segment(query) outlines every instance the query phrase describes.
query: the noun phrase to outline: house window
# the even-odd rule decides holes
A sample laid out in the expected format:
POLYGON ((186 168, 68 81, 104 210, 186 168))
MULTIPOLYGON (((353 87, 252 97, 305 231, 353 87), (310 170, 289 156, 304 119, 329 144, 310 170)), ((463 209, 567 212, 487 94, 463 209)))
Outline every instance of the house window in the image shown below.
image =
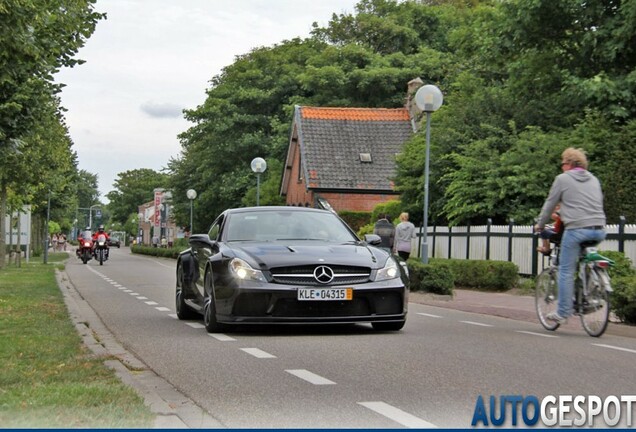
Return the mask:
POLYGON ((359 153, 360 161, 364 163, 372 163, 372 158, 370 153, 359 153))

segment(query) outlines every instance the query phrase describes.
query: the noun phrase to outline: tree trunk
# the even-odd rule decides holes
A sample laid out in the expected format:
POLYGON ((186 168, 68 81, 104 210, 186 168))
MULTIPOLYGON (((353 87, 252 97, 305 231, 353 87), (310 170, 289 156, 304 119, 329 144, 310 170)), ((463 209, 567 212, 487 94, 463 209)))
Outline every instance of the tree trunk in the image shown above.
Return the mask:
POLYGON ((5 183, 0 180, 0 269, 4 269, 6 262, 6 222, 7 200, 7 188, 5 183))

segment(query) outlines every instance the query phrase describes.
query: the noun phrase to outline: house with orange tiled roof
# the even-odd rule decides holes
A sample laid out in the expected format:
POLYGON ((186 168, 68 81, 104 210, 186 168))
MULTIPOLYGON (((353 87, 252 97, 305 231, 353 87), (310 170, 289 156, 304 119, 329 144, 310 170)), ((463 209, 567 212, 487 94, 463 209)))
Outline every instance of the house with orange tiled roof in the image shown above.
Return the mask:
POLYGON ((280 193, 285 196, 287 205, 326 208, 339 212, 343 210, 358 211, 371 211, 377 204, 400 198, 392 180, 396 174, 396 155, 400 153, 404 144, 414 134, 412 115, 407 107, 394 109, 378 108, 340 108, 296 106, 280 193))

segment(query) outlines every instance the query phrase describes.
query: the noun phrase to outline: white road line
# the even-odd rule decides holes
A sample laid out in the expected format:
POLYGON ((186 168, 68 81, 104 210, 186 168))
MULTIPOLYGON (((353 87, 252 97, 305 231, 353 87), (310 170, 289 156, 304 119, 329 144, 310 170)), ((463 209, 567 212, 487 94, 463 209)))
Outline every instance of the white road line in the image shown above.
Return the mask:
POLYGON ((261 350, 257 348, 241 348, 241 350, 257 358, 265 359, 266 358, 275 358, 277 357, 273 355, 261 350))
POLYGON ((135 292, 131 292, 130 295, 133 296, 139 296, 140 294, 135 292))
POLYGON ((152 301, 146 301, 145 303, 148 305, 155 306, 159 304, 159 303, 152 301))
POLYGON ((285 370, 289 373, 311 383, 317 385, 332 385, 336 383, 313 373, 303 369, 296 369, 294 370, 285 370))
POLYGON ((124 289, 126 290, 123 290, 123 292, 130 293, 134 292, 133 291, 128 289, 124 289))
POLYGON ((417 313, 417 315, 420 315, 428 317, 437 318, 442 318, 442 316, 436 315, 425 313, 417 313))
POLYGON ((117 289, 121 290, 127 290, 127 288, 123 286, 122 286, 117 289))
POLYGON ((168 314, 168 316, 174 319, 178 319, 178 316, 175 314, 168 314))
POLYGON ((539 333, 535 332, 527 331, 518 331, 516 332, 521 333, 535 336, 539 336, 549 338, 557 338, 560 336, 555 335, 539 333))
POLYGON ((168 268, 173 269, 176 267, 173 265, 167 265, 160 262, 156 260, 151 259, 150 261, 154 262, 159 265, 168 268))
POLYGON ((635 353, 636 355, 636 350, 629 349, 625 348, 619 347, 603 344, 598 344, 592 343, 592 345, 617 350, 626 352, 635 353))
POLYGON ((112 285, 116 285, 119 284, 115 281, 111 280, 107 281, 112 285))
POLYGON ((164 307, 156 307, 155 309, 159 311, 164 312, 170 311, 170 308, 164 307))
POLYGON ((119 288, 123 286, 118 283, 117 283, 113 285, 115 286, 113 287, 119 288))
POLYGON ((493 327, 493 325, 492 325, 481 323, 469 321, 461 321, 459 322, 471 325, 486 327, 493 327))
POLYGON ((144 296, 137 296, 136 298, 140 300, 148 300, 148 298, 144 296))
POLYGON ((205 328, 205 326, 203 324, 194 322, 188 322, 184 324, 196 329, 205 328))
POLYGON ((219 333, 209 333, 208 335, 220 341, 235 341, 237 340, 227 335, 219 333))
POLYGON ((437 426, 424 420, 410 414, 383 402, 359 402, 357 403, 400 424, 409 428, 437 428, 437 426))

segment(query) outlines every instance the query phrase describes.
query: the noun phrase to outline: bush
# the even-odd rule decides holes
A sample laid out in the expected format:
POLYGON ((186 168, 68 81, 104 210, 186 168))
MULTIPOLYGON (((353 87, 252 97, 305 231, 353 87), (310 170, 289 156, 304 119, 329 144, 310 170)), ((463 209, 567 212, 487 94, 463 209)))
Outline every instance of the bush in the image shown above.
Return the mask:
POLYGON ((371 219, 371 212, 355 211, 345 211, 338 213, 339 217, 343 219, 352 229, 357 232, 362 226, 368 224, 371 219))
POLYGON ((371 214, 371 224, 378 220, 379 214, 384 213, 386 214, 389 221, 395 221, 399 216, 402 211, 402 205, 401 201, 396 200, 392 200, 376 205, 371 214))
POLYGON ((599 255, 600 254, 614 261, 614 265, 610 268, 609 272, 610 278, 615 278, 627 276, 632 276, 636 275, 636 270, 632 267, 632 263, 630 259, 623 253, 616 251, 599 251, 599 255))
POLYGON ((410 288, 414 291, 422 291, 445 295, 453 295, 454 281, 454 276, 450 266, 446 263, 438 262, 426 264, 421 263, 418 259, 412 258, 407 261, 410 279, 410 288))
POLYGON ((370 223, 361 227, 360 228, 357 232, 358 237, 362 239, 364 239, 364 235, 367 234, 372 234, 374 229, 374 223, 370 223))
POLYGON ((612 279, 613 292, 610 301, 611 308, 618 318, 622 321, 629 324, 636 324, 636 275, 630 276, 623 276, 612 279))
POLYGON ((488 291, 505 291, 513 288, 517 285, 518 279, 518 268, 516 264, 509 262, 501 261, 481 260, 442 259, 431 259, 431 262, 446 262, 450 267, 455 277, 455 286, 471 288, 488 291))
POLYGON ((179 248, 158 248, 149 246, 139 245, 132 245, 131 248, 131 252, 141 254, 160 257, 170 258, 177 259, 178 255, 183 249, 179 248))

